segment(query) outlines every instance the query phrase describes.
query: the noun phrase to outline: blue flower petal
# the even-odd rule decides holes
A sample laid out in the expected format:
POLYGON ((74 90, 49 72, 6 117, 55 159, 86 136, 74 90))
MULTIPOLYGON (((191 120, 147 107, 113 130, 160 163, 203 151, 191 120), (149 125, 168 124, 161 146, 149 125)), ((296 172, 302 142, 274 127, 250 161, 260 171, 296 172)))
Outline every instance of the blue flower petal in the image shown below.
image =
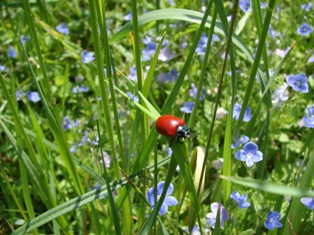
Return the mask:
POLYGON ((160 215, 164 215, 168 210, 168 206, 164 203, 163 203, 158 213, 160 215))
POLYGON ((245 161, 247 157, 247 156, 246 152, 242 150, 238 150, 235 155, 235 158, 241 161, 245 161))
POLYGON ((245 161, 247 166, 250 168, 252 167, 254 162, 253 162, 252 158, 247 158, 245 161))
POLYGON ((174 206, 178 204, 178 202, 176 198, 172 196, 167 196, 164 201, 164 203, 168 206, 174 206))
POLYGON ((244 151, 249 152, 256 152, 258 150, 258 146, 254 143, 253 142, 249 142, 245 144, 243 148, 244 151))

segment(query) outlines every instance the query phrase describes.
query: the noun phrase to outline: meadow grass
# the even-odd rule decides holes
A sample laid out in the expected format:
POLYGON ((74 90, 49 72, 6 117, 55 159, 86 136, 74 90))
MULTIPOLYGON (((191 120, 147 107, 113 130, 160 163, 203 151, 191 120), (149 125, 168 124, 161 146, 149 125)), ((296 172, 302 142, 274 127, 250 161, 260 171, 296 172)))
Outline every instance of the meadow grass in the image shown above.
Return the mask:
MULTIPOLYGON (((313 216, 314 203, 313 182, 314 154, 313 150, 314 126, 313 76, 314 72, 314 6, 309 2, 241 0, 229 1, 212 0, 202 1, 76 1, 23 1, 14 3, 6 1, 1 4, 0 91, 1 175, 0 234, 311 234, 314 230, 313 216), (183 119, 193 135, 178 141, 159 134, 155 127, 156 118, 168 113, 183 119)), ((176 127, 162 125, 167 130, 176 127)))

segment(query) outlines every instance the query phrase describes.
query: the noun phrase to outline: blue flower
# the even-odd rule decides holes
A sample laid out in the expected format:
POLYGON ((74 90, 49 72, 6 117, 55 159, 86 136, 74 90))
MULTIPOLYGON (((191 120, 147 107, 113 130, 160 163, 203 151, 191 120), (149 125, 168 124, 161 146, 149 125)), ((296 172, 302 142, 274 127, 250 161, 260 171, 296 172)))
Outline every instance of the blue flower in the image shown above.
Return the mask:
POLYGON ((57 27, 56 25, 56 29, 59 33, 67 35, 69 34, 69 30, 66 24, 64 23, 60 23, 57 27))
MULTIPOLYGON (((191 83, 191 89, 189 91, 190 98, 191 97, 195 99, 196 97, 197 92, 197 88, 195 84, 193 83, 191 83)), ((202 87, 201 92, 199 99, 199 100, 203 100, 205 97, 205 92, 204 87, 202 87)))
POLYGON ((77 148, 77 144, 75 142, 70 149, 70 151, 72 154, 76 152, 77 148))
POLYGON ((170 71, 171 72, 166 73, 162 73, 158 75, 158 78, 157 78, 159 82, 164 83, 168 82, 171 83, 176 81, 178 77, 178 72, 175 68, 170 71))
POLYGON ((137 77, 136 68, 137 67, 133 66, 130 68, 130 72, 128 76, 129 79, 136 82, 137 81, 137 77))
POLYGON ((154 42, 150 42, 146 44, 146 48, 143 50, 142 51, 142 57, 143 55, 142 59, 143 61, 147 61, 151 59, 149 58, 151 58, 153 54, 155 54, 157 47, 157 46, 154 42))
POLYGON ((277 30, 276 32, 270 24, 269 27, 268 31, 271 38, 280 37, 282 36, 282 34, 277 32, 277 30))
POLYGON ((194 102, 184 102, 184 106, 180 108, 180 111, 184 113, 192 113, 192 111, 194 106, 194 102))
POLYGON ((301 4, 301 9, 308 12, 309 11, 311 10, 312 4, 310 1, 309 3, 301 4))
MULTIPOLYGON (((233 110, 233 119, 234 117, 237 121, 238 119, 239 118, 242 107, 240 104, 235 104, 233 110)), ((243 120, 244 122, 248 122, 251 118, 251 109, 248 107, 247 107, 244 114, 243 120)))
POLYGON ((132 19, 132 11, 131 10, 124 16, 124 20, 129 21, 132 19))
POLYGON ((245 136, 246 135, 241 135, 240 138, 236 139, 234 139, 234 141, 231 146, 231 149, 234 149, 238 147, 243 144, 247 143, 249 141, 249 137, 245 136))
POLYGON ((238 205, 240 208, 245 209, 243 208, 247 208, 251 205, 248 201, 247 203, 246 201, 248 197, 248 195, 247 194, 243 194, 242 197, 239 192, 235 191, 233 191, 230 196, 230 198, 234 200, 238 205))
POLYGON ((305 23, 300 24, 302 25, 297 29, 297 32, 301 35, 305 37, 306 36, 312 32, 313 30, 313 29, 309 24, 304 22, 305 23))
POLYGON ((217 215, 219 207, 220 207, 220 227, 222 227, 223 226, 225 221, 229 219, 228 213, 224 207, 221 203, 213 202, 210 207, 212 212, 211 212, 206 215, 206 222, 210 227, 214 228, 215 226, 217 215))
POLYGON ((282 227, 282 223, 279 222, 280 218, 281 218, 281 214, 278 212, 274 211, 270 211, 267 216, 267 218, 265 222, 264 223, 265 227, 270 230, 275 230, 273 229, 278 228, 282 227))
POLYGON ((3 71, 1 72, 6 73, 7 71, 6 72, 6 67, 5 66, 0 64, 0 71, 3 71))
POLYGON ((76 94, 80 92, 86 92, 90 89, 89 88, 88 86, 83 86, 83 85, 79 87, 77 86, 72 89, 72 92, 76 94))
POLYGON ((89 63, 95 59, 94 54, 93 52, 89 52, 86 50, 84 50, 81 54, 83 64, 84 63, 89 63))
POLYGON ((78 145, 78 146, 82 146, 86 144, 86 143, 90 143, 91 141, 91 140, 88 135, 89 134, 88 131, 84 131, 81 141, 78 145))
POLYGON ((250 8, 250 0, 240 0, 239 2, 239 6, 242 11, 246 13, 250 8))
POLYGON ((21 90, 16 90, 15 94, 16 98, 16 101, 22 100, 21 99, 24 95, 23 91, 21 90))
POLYGON ((289 96, 289 92, 287 88, 287 84, 285 83, 282 85, 277 87, 273 93, 272 96, 272 102, 274 106, 280 107, 284 101, 288 100, 289 96))
POLYGON ((25 36, 26 35, 22 35, 21 34, 20 39, 22 43, 23 44, 24 44, 29 41, 29 37, 25 36))
POLYGON ((172 6, 176 4, 175 3, 174 0, 169 0, 169 4, 172 6))
POLYGON ((167 148, 167 155, 168 157, 172 155, 172 150, 169 146, 169 148, 167 148))
POLYGON ((304 117, 303 119, 304 123, 305 126, 309 128, 314 128, 314 105, 311 107, 307 107, 307 113, 304 117))
POLYGON ((308 197, 305 197, 301 198, 301 203, 305 205, 309 210, 314 210, 314 198, 308 197))
POLYGON ((290 47, 288 47, 284 50, 278 49, 275 50, 275 54, 282 58, 284 58, 290 49, 290 47))
POLYGON ((28 99, 32 102, 36 103, 40 101, 40 97, 38 93, 39 92, 35 92, 29 91, 28 94, 28 99))
POLYGON ((295 90, 295 91, 303 93, 308 93, 309 89, 308 80, 307 76, 303 74, 299 74, 295 75, 289 75, 287 78, 287 84, 295 90))
POLYGON ((135 95, 130 92, 127 91, 126 94, 128 96, 134 101, 137 102, 139 102, 139 98, 135 95))
POLYGON ((76 83, 82 82, 84 79, 84 77, 80 75, 77 76, 76 75, 74 79, 76 83))
MULTIPOLYGON (((160 215, 165 215, 168 210, 168 206, 174 206, 178 204, 178 203, 177 199, 172 196, 168 196, 172 194, 174 187, 170 182, 169 188, 167 189, 166 196, 158 213, 160 215)), ((152 209, 154 208, 155 198, 154 196, 155 192, 155 188, 153 187, 149 189, 146 196, 147 196, 148 203, 149 203, 152 209)), ((158 201, 163 191, 165 182, 164 181, 157 183, 157 194, 156 192, 157 200, 155 201, 158 201)))
POLYGON ((16 58, 17 57, 17 53, 13 46, 11 45, 9 45, 8 56, 12 58, 16 58))
POLYGON ((102 153, 104 163, 106 168, 110 168, 111 162, 111 158, 109 154, 107 152, 103 151, 103 155, 102 153))
MULTIPOLYGON (((204 32, 201 37, 199 43, 198 41, 198 45, 195 51, 195 53, 200 55, 204 55, 206 50, 208 38, 206 34, 204 32)), ((220 39, 218 35, 217 34, 213 34, 212 41, 211 40, 211 45, 216 41, 220 41, 220 39)))
POLYGON ((165 62, 170 60, 174 58, 174 54, 171 54, 169 48, 165 47, 160 50, 160 54, 158 55, 158 59, 161 61, 165 62))
POLYGON ((64 130, 68 130, 72 128, 71 121, 69 116, 67 116, 63 118, 62 123, 62 127, 64 130))
POLYGON ((307 62, 308 63, 313 63, 314 61, 314 52, 309 58, 307 62))
POLYGON ((238 150, 235 155, 235 158, 241 161, 245 161, 246 165, 250 168, 253 166, 254 162, 258 162, 263 160, 263 153, 259 151, 258 152, 258 147, 255 143, 251 142, 249 142, 245 144, 242 150, 238 150))
POLYGON ((61 124, 63 129, 66 130, 68 130, 79 125, 81 123, 79 122, 81 121, 77 120, 73 123, 70 118, 71 117, 67 116, 62 119, 62 124, 61 124))

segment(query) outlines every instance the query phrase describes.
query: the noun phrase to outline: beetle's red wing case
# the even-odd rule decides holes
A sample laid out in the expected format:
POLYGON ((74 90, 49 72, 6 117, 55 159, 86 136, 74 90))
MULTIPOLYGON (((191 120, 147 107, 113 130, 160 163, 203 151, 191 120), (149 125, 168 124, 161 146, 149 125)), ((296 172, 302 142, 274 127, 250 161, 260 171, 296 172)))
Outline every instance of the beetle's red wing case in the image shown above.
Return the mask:
POLYGON ((176 135, 177 127, 180 126, 185 125, 185 121, 177 117, 170 115, 161 115, 156 121, 156 128, 157 132, 165 136, 169 137, 173 137, 176 135))

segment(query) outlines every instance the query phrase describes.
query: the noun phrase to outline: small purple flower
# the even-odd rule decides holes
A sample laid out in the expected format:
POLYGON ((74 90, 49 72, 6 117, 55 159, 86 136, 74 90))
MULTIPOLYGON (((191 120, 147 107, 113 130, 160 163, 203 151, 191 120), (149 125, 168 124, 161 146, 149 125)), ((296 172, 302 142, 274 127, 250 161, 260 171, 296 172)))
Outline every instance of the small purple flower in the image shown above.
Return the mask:
POLYGON ((26 35, 22 35, 21 34, 20 39, 22 43, 23 44, 24 44, 29 41, 29 37, 25 36, 26 35))
POLYGON ((309 210, 314 210, 314 198, 308 197, 305 197, 301 198, 301 203, 305 205, 309 210))
POLYGON ((23 91, 21 90, 16 90, 15 94, 16 98, 16 101, 22 100, 21 99, 24 95, 23 91))
POLYGON ((137 102, 139 102, 139 98, 135 95, 130 92, 127 91, 126 94, 128 96, 134 101, 137 102))
POLYGON ((154 42, 152 37, 151 36, 147 36, 143 38, 142 37, 142 42, 146 45, 146 49, 145 47, 143 51, 142 49, 142 54, 143 58, 142 59, 143 61, 147 61, 151 58, 153 54, 155 54, 157 47, 157 46, 154 42))
POLYGON ((142 38, 142 42, 146 45, 152 42, 153 42, 153 40, 151 36, 144 36, 146 37, 142 38))
POLYGON ((63 118, 62 123, 62 127, 64 130, 68 130, 72 128, 71 121, 69 116, 67 116, 63 118))
POLYGON ((302 25, 297 29, 297 32, 301 35, 305 37, 306 36, 310 34, 311 32, 312 34, 313 29, 309 24, 304 22, 305 23, 300 24, 302 25))
POLYGON ((290 49, 290 47, 288 47, 284 50, 276 49, 275 52, 275 54, 282 58, 284 58, 290 49))
POLYGON ((77 120, 73 123, 70 118, 69 116, 65 116, 62 120, 62 124, 61 124, 63 129, 66 130, 68 130, 79 125, 81 123, 79 122, 81 121, 77 120))
POLYGON ((91 141, 91 140, 88 135, 89 134, 88 131, 84 131, 84 133, 82 137, 81 141, 78 145, 78 146, 82 146, 86 144, 86 143, 90 143, 91 141))
POLYGON ((268 31, 271 38, 280 37, 282 36, 282 34, 274 30, 272 26, 270 24, 268 31))
POLYGON ((258 162, 263 160, 263 153, 259 151, 258 152, 258 147, 255 143, 251 142, 249 142, 245 144, 242 150, 238 150, 235 155, 235 158, 246 163, 247 167, 251 168, 253 166, 254 162, 258 162))
POLYGON ((308 12, 309 11, 311 10, 312 4, 310 1, 309 3, 301 4, 301 9, 308 12))
POLYGON ((264 223, 265 227, 270 230, 275 230, 273 229, 278 228, 282 227, 282 223, 279 222, 280 218, 281 218, 281 214, 278 212, 274 211, 270 211, 267 216, 267 218, 265 222, 264 223))
POLYGON ((69 30, 66 24, 64 23, 60 23, 57 27, 56 25, 56 29, 59 33, 67 35, 69 34, 69 30))
POLYGON ((272 96, 272 102, 274 106, 279 107, 281 106, 284 101, 288 100, 289 96, 289 92, 287 88, 287 84, 285 83, 282 85, 277 87, 273 93, 272 96))
POLYGON ((6 72, 6 67, 5 66, 0 64, 0 71, 3 71, 1 72, 6 73, 7 71, 6 72))
POLYGON ((137 77, 136 68, 137 67, 133 66, 130 68, 130 74, 128 76, 129 79, 136 82, 137 81, 137 77))
POLYGON ((95 59, 94 54, 93 52, 88 52, 87 50, 83 50, 82 54, 81 52, 82 62, 85 63, 89 63, 93 61, 95 59))
POLYGON ((304 119, 303 117, 304 125, 308 128, 314 128, 314 104, 312 107, 308 107, 306 108, 307 112, 307 113, 304 117, 304 119))
POLYGON ((174 54, 171 54, 169 48, 165 47, 160 50, 160 54, 158 55, 158 59, 161 61, 165 62, 170 60, 174 58, 174 54))
POLYGON ((108 168, 106 169, 110 168, 111 162, 111 158, 109 154, 107 152, 103 151, 103 155, 102 153, 104 163, 106 168, 108 168))
POLYGON ((169 0, 169 4, 172 6, 176 4, 175 3, 174 0, 169 0))
POLYGON ((169 148, 167 148, 167 156, 171 156, 172 154, 172 150, 169 146, 169 148))
POLYGON ((90 89, 89 88, 88 86, 83 86, 83 85, 79 87, 77 86, 72 89, 72 92, 76 94, 80 92, 86 92, 90 89))
POLYGON ((77 148, 77 144, 75 143, 71 146, 70 151, 72 154, 76 152, 77 148))
POLYGON ((176 81, 178 77, 178 72, 175 68, 170 71, 171 72, 166 73, 162 73, 158 75, 158 81, 162 83, 166 83, 167 82, 171 83, 176 81))
MULTIPOLYGON (((196 97, 197 92, 197 88, 195 84, 193 83, 191 83, 191 90, 190 88, 189 93, 190 97, 191 97, 195 99, 196 97)), ((201 92, 199 99, 200 100, 204 100, 205 96, 205 92, 204 87, 202 87, 201 92)))
POLYGON ((304 74, 299 74, 295 75, 289 75, 287 78, 287 84, 295 90, 295 91, 303 93, 308 93, 309 89, 308 80, 307 76, 304 74))
MULTIPOLYGON (((174 206, 178 204, 178 203, 177 199, 172 196, 168 196, 172 194, 174 187, 170 182, 170 184, 166 192, 166 196, 158 213, 160 215, 165 215, 168 210, 168 206, 174 206)), ((155 198, 154 196, 155 192, 154 193, 155 188, 153 187, 149 189, 146 196, 147 196, 148 203, 149 203, 152 209, 154 208, 155 198)), ((156 196, 157 194, 157 200, 155 201, 158 201, 163 191, 165 182, 164 181, 157 183, 157 191, 156 196)))
POLYGON ((210 227, 214 228, 215 226, 217 215, 219 207, 220 207, 220 227, 222 227, 223 226, 225 221, 229 219, 228 213, 224 207, 221 203, 213 202, 210 207, 212 212, 211 212, 206 215, 206 222, 210 227))
POLYGON ((36 103, 40 101, 40 97, 38 93, 39 92, 35 92, 29 91, 28 94, 28 99, 32 102, 36 103))
MULTIPOLYGON (((238 119, 239 118, 242 107, 240 104, 235 104, 233 110, 233 119, 234 117, 237 121, 238 119)), ((251 109, 248 107, 247 107, 244 114, 243 121, 246 122, 250 121, 251 117, 251 109)))
POLYGON ((204 55, 205 53, 206 48, 208 39, 207 35, 203 33, 201 36, 200 41, 199 40, 198 45, 195 51, 195 53, 200 55, 204 55))
POLYGON ((307 62, 308 63, 313 63, 314 61, 314 52, 309 58, 307 62))
POLYGON ((180 111, 184 113, 192 113, 192 111, 194 106, 194 102, 184 102, 184 106, 180 108, 180 111))
POLYGON ((124 20, 129 21, 132 19, 132 11, 131 10, 124 16, 124 20))
POLYGON ((245 209, 243 208, 247 208, 251 205, 248 201, 247 203, 246 201, 248 197, 248 195, 247 194, 243 194, 242 197, 239 192, 235 191, 233 191, 230 196, 230 198, 234 200, 238 205, 240 208, 245 209))
POLYGON ((231 149, 234 149, 238 147, 243 144, 247 143, 249 141, 249 137, 245 136, 246 135, 241 135, 240 138, 236 139, 234 139, 234 141, 231 146, 231 149))
POLYGON ((250 0, 240 0, 239 2, 239 6, 241 10, 245 13, 247 13, 249 11, 250 7, 250 0))
POLYGON ((13 46, 11 45, 9 45, 8 54, 8 56, 12 58, 16 58, 17 57, 17 53, 13 46))

